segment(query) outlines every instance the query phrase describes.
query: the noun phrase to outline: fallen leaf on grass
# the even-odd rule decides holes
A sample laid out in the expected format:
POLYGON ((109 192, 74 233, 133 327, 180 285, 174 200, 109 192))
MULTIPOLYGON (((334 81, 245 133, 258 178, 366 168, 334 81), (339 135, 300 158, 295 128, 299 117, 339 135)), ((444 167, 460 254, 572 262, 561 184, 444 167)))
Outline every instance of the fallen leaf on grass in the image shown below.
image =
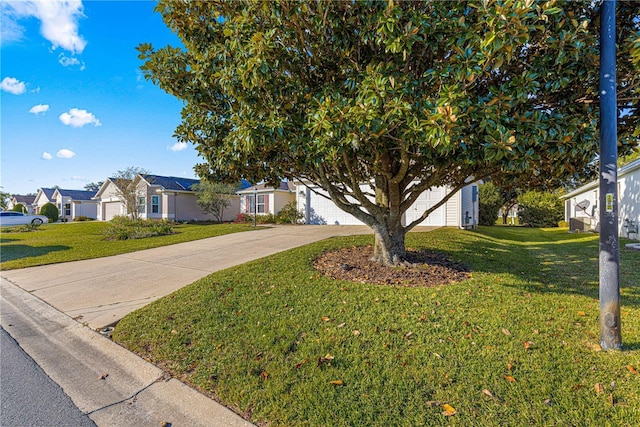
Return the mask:
POLYGON ((452 406, 448 404, 444 404, 443 406, 444 412, 443 410, 442 415, 447 416, 451 416, 455 414, 456 412, 456 411, 452 406))
POLYGON ((268 378, 269 374, 265 371, 264 370, 261 374, 261 379, 262 377, 263 381, 266 381, 268 378))
POLYGON ((502 331, 505 335, 510 336, 511 334, 511 332, 507 329, 506 328, 502 328, 502 331))
POLYGON ((305 364, 308 363, 309 359, 304 359, 304 360, 300 362, 295 365, 295 368, 298 369, 305 364))
POLYGON ((524 341, 524 345, 525 349, 529 350, 533 348, 534 347, 534 343, 530 341, 526 341, 525 343, 524 341))
POLYGON ((587 346, 590 350, 595 351, 597 352, 602 351, 602 347, 599 344, 595 343, 589 342, 588 341, 587 346))
POLYGON ((506 375, 504 376, 505 380, 506 380, 510 382, 516 382, 515 378, 511 376, 506 375))
POLYGON ((353 330, 352 333, 355 337, 356 336, 360 335, 360 331, 356 330, 353 330))
POLYGON ((427 401, 426 404, 427 406, 432 407, 439 407, 443 404, 439 401, 427 401))
POLYGON ((632 365, 628 365, 626 368, 633 374, 638 374, 638 372, 632 365))
POLYGON ((325 316, 324 315, 321 319, 325 322, 327 322, 331 320, 329 317, 325 316))
POLYGON ((597 394, 600 394, 604 392, 604 388, 601 383, 597 383, 594 385, 594 389, 597 394))
POLYGON ((552 400, 549 398, 544 400, 544 404, 547 406, 552 406, 552 400))
POLYGON ((580 316, 586 316, 586 313, 583 311, 579 311, 578 314, 580 316))
POLYGON ((484 389, 483 388, 482 393, 485 395, 489 397, 494 398, 494 396, 488 389, 484 389))
POLYGON ((341 380, 333 380, 329 382, 331 383, 329 384, 340 386, 344 385, 343 381, 341 380))

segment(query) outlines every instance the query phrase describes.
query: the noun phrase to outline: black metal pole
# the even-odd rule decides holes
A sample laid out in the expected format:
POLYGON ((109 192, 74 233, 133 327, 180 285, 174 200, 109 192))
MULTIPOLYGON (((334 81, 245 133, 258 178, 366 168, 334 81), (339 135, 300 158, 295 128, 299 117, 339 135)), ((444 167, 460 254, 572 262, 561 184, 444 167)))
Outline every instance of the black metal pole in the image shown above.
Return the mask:
POLYGON ((599 285, 600 311, 600 342, 603 350, 622 349, 620 317, 619 258, 617 177, 617 103, 616 80, 616 0, 604 0, 601 5, 600 54, 600 173, 599 178, 600 198, 599 285))

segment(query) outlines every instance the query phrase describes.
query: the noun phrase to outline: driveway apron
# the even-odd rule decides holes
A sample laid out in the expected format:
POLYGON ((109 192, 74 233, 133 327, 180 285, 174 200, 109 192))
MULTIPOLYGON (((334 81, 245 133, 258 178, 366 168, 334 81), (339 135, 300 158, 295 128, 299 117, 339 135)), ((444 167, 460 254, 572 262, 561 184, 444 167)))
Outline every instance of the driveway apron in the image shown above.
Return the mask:
POLYGON ((183 287, 211 273, 279 252, 336 236, 344 236, 358 234, 371 234, 371 230, 364 226, 308 226, 284 226, 232 234, 109 257, 42 266, 0 272, 1 277, 34 295, 62 312, 94 329, 100 329, 116 323, 127 314, 183 287))

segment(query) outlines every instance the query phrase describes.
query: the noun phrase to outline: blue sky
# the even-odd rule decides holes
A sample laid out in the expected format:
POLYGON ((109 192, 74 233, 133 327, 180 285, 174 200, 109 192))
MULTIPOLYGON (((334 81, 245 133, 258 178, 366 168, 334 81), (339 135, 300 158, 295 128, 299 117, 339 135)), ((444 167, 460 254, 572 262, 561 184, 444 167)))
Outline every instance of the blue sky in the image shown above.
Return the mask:
POLYGON ((71 0, 17 1, 1 1, 2 29, 0 90, 1 102, 1 191, 17 194, 35 193, 39 188, 57 185, 66 189, 82 189, 89 182, 102 181, 115 172, 131 166, 141 167, 159 175, 194 177, 193 166, 200 161, 192 145, 178 144, 172 135, 180 120, 181 102, 143 79, 139 69, 141 62, 135 49, 140 43, 149 42, 156 48, 180 44, 179 40, 163 23, 160 15, 153 11, 155 1, 83 1, 71 0))

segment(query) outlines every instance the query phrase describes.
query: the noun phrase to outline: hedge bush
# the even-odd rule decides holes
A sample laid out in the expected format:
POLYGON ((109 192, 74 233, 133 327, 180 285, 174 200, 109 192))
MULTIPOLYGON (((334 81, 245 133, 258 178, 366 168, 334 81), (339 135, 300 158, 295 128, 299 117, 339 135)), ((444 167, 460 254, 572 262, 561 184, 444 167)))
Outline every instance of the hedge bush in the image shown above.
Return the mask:
POLYGON ((49 222, 56 222, 59 218, 59 211, 57 207, 53 204, 51 203, 45 203, 47 204, 43 205, 40 211, 40 214, 46 216, 49 220, 49 222))
POLYGON ((11 210, 15 212, 26 213, 27 211, 27 210, 23 204, 19 203, 15 205, 11 210))
POLYGON ((503 200, 497 187, 490 182, 479 185, 479 225, 484 225, 488 226, 495 225, 499 211, 503 204, 503 200))
POLYGON ((171 223, 167 221, 135 220, 122 216, 117 216, 112 219, 107 227, 103 230, 103 234, 107 240, 124 240, 137 239, 174 234, 174 231, 171 223))
POLYGON ((518 203, 519 207, 518 216, 521 224, 531 227, 557 227, 559 221, 564 217, 564 205, 562 201, 556 194, 550 193, 545 193, 534 191, 529 191, 518 197, 518 203))

